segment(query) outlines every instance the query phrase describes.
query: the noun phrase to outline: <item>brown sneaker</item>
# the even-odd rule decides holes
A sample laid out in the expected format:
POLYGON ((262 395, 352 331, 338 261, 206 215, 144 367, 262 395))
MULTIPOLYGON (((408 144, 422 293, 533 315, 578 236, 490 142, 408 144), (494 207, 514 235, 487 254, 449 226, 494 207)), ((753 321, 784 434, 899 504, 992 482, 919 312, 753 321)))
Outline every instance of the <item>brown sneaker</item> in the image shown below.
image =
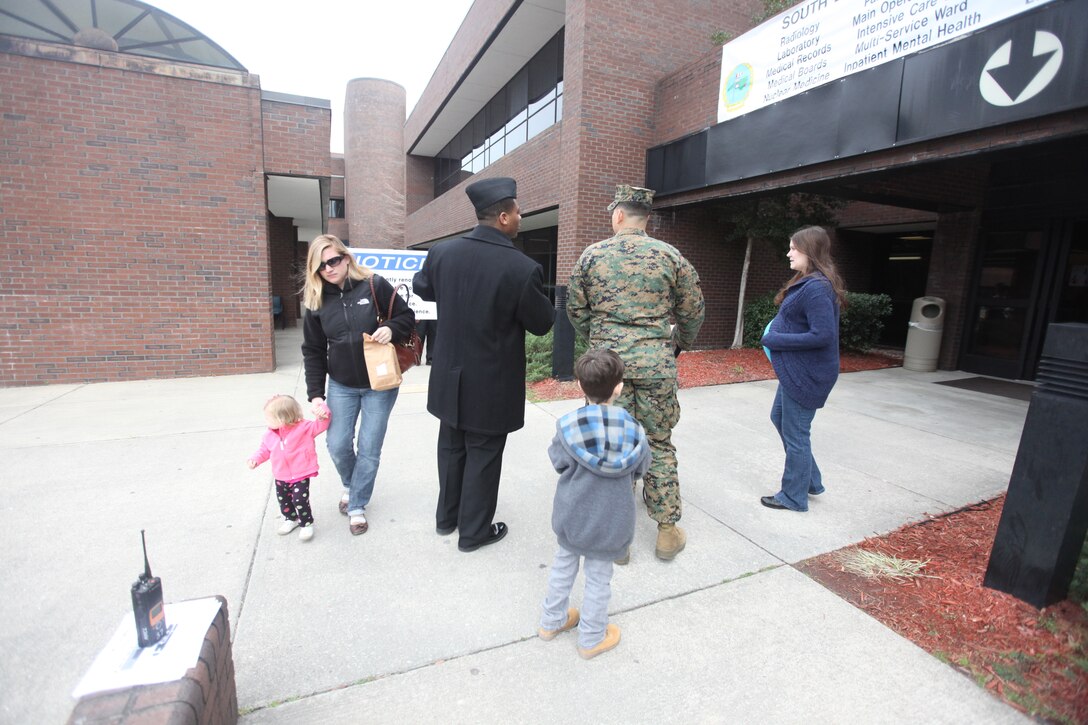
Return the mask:
POLYGON ((616 647, 620 641, 620 629, 617 625, 611 624, 607 624, 605 635, 601 642, 591 648, 585 649, 578 646, 578 653, 584 659, 590 659, 600 654, 608 651, 616 647))
POLYGON ((368 529, 368 523, 364 515, 352 515, 349 520, 349 527, 350 533, 354 536, 364 534, 368 529))
POLYGON ((542 628, 538 628, 538 636, 545 641, 549 641, 555 638, 559 634, 574 628, 578 624, 580 617, 578 608, 568 608, 568 617, 565 623, 557 629, 553 630, 549 630, 542 628))
POLYGON ((662 560, 669 561, 675 558, 684 548, 686 544, 686 535, 682 529, 674 524, 659 523, 655 552, 656 556, 662 560))
POLYGON ((348 514, 349 497, 346 492, 342 497, 338 505, 339 511, 343 516, 348 514))

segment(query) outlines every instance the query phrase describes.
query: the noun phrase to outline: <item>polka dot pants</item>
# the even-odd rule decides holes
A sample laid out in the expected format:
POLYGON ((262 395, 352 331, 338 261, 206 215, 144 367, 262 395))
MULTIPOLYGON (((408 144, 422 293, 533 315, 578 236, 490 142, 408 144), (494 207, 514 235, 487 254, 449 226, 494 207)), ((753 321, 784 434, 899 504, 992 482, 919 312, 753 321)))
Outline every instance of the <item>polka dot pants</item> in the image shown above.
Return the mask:
POLYGON ((287 483, 279 480, 275 481, 277 499, 279 503, 281 512, 286 519, 298 521, 302 527, 312 525, 314 521, 309 501, 309 490, 310 480, 308 478, 292 483, 287 483))

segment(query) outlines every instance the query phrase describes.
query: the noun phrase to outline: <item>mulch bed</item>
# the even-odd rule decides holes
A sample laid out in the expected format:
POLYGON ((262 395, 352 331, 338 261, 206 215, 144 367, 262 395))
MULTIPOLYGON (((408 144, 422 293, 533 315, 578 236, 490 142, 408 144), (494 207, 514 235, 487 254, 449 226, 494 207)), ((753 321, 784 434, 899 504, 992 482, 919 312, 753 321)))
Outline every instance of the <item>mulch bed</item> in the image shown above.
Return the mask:
MULTIPOLYGON (((772 367, 761 349, 739 349, 701 350, 682 353, 678 359, 679 388, 687 388, 772 379, 776 377, 772 367)), ((902 360, 893 351, 867 354, 845 353, 841 355, 840 368, 841 372, 851 372, 901 366, 902 360)), ((529 398, 536 402, 581 398, 576 383, 547 379, 527 385, 529 398)))
POLYGON ((982 586, 983 579, 1004 500, 1003 496, 991 501, 905 527, 881 537, 867 539, 857 545, 799 563, 800 570, 922 648, 960 670, 1014 706, 1038 718, 1061 723, 1088 723, 1088 614, 1083 605, 1067 600, 1040 610, 1009 595, 982 586), (926 563, 919 577, 868 576, 853 572, 844 563, 856 549, 926 563))

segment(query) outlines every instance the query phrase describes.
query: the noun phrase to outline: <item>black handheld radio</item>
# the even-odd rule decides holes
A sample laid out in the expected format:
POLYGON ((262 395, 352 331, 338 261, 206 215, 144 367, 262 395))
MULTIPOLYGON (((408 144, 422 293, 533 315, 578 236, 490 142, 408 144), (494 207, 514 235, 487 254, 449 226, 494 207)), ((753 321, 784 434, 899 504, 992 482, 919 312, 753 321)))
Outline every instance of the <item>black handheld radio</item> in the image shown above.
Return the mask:
POLYGON ((161 579, 152 575, 147 556, 144 530, 141 530, 145 568, 131 588, 131 593, 139 646, 146 647, 158 642, 166 634, 166 626, 161 579))

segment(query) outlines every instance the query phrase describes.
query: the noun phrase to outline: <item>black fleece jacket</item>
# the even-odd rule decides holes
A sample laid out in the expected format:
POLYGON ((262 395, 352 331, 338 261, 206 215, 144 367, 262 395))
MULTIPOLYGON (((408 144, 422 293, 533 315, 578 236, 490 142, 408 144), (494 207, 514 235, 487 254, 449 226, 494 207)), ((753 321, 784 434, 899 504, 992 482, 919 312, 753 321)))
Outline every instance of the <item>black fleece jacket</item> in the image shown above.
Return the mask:
POLYGON ((390 299, 393 298, 393 314, 383 325, 390 327, 394 342, 406 341, 414 328, 415 320, 414 312, 387 280, 375 274, 373 278, 378 304, 372 299, 370 281, 346 279, 343 289, 325 281, 322 296, 322 306, 317 310, 306 310, 303 319, 304 339, 302 349, 308 400, 325 396, 327 375, 342 385, 358 388, 370 388, 370 383, 363 355, 363 333, 373 334, 379 326, 377 315, 385 317, 389 314, 390 299))

